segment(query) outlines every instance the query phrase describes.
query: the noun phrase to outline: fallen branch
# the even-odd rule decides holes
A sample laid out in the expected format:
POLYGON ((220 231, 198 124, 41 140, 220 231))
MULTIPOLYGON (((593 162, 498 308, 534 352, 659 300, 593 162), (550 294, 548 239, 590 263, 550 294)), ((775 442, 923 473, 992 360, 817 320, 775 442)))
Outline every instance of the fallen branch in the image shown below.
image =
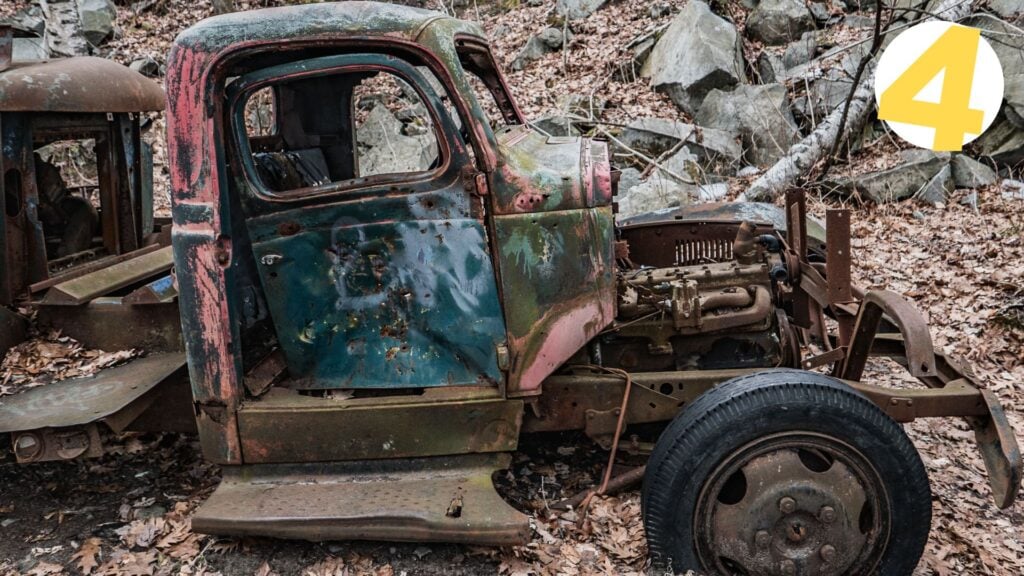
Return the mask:
MULTIPOLYGON (((625 489, 642 480, 647 466, 643 465, 624 473, 609 480, 603 494, 608 495, 616 493, 625 489)), ((598 489, 593 488, 581 492, 569 498, 556 503, 550 507, 554 509, 560 509, 579 508, 582 503, 598 493, 598 489)))
MULTIPOLYGON (((864 64, 862 82, 852 87, 851 96, 842 105, 838 106, 806 137, 791 147, 787 153, 747 188, 745 195, 748 201, 772 201, 797 182, 801 175, 805 174, 848 134, 859 130, 867 120, 874 105, 874 89, 875 61, 869 61, 864 64)), ((946 20, 955 21, 967 16, 971 10, 971 0, 943 0, 933 12, 946 20)))

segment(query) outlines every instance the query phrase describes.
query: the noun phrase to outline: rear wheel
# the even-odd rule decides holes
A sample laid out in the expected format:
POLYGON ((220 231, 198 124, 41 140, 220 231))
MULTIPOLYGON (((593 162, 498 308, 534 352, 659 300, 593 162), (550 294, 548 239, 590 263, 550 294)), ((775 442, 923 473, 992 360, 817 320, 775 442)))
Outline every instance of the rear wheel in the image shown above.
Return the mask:
POLYGON ((864 397, 840 381, 819 374, 792 370, 771 370, 731 380, 706 393, 676 417, 661 436, 649 461, 644 486, 644 520, 653 562, 680 571, 692 570, 720 574, 771 575, 823 574, 832 575, 879 573, 889 575, 910 574, 920 558, 931 524, 930 488, 921 459, 901 427, 864 397))

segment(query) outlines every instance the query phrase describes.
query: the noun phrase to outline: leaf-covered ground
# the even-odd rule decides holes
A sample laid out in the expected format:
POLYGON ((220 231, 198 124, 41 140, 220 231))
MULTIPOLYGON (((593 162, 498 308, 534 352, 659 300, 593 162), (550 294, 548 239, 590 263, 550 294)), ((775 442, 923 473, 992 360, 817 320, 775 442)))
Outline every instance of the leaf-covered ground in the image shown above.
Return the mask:
MULTIPOLYGON (((97 460, 17 466, 8 454, 0 463, 0 574, 256 574, 346 575, 351 574, 632 574, 646 570, 646 553, 637 491, 596 500, 587 514, 550 511, 550 504, 595 483, 602 472, 606 455, 577 435, 525 439, 509 473, 497 479, 507 499, 537 516, 537 531, 530 545, 511 549, 377 543, 310 543, 212 538, 191 533, 188 516, 217 483, 217 468, 203 462, 194 438, 171 435, 141 435, 109 439, 110 453, 97 460)), ((878 207, 855 207, 854 245, 858 281, 866 286, 891 288, 911 298, 929 317, 936 343, 973 363, 979 376, 999 397, 1018 431, 1024 426, 1024 201, 1004 199, 999 185, 978 192, 978 211, 960 204, 956 195, 946 207, 926 208, 910 203, 878 207)), ((933 483, 934 526, 918 574, 1021 574, 1024 563, 1024 503, 1001 512, 992 504, 982 464, 968 427, 958 420, 917 421, 908 428, 925 461, 933 483)), ((669 102, 639 82, 625 83, 613 78, 629 40, 668 21, 669 15, 652 16, 650 1, 626 0, 613 3, 574 28, 574 40, 564 52, 550 54, 508 77, 517 98, 529 117, 558 109, 570 94, 606 100, 605 122, 622 122, 639 116, 682 117, 669 102)), ((159 0, 140 13, 122 6, 119 15, 120 36, 103 48, 106 55, 124 63, 148 55, 162 64, 174 34, 209 13, 208 1, 159 0)), ((56 335, 29 345, 3 363, 0 391, 93 369, 95 364, 122 360, 84 349, 56 335)), ((470 18, 480 14, 502 60, 509 63, 528 37, 550 24, 554 1, 468 4, 459 11, 470 18)), ((891 149, 867 150, 848 171, 888 165, 891 149)), ((890 366, 876 363, 869 374, 879 381, 902 385, 906 379, 890 366)), ((21 0, 0 5, 0 13, 16 9, 21 0)), ((153 139, 160 143, 161 118, 156 119, 153 139)), ((814 200, 813 210, 820 215, 828 204, 814 200)), ((259 7, 263 2, 237 2, 238 8, 259 7)), ((163 162, 162 146, 157 145, 157 163, 163 162)))

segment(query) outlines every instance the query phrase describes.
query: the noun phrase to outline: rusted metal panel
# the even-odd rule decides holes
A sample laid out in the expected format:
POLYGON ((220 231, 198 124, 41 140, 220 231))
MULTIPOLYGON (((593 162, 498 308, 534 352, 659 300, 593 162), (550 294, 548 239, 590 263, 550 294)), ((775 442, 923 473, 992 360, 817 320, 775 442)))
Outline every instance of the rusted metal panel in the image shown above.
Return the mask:
POLYGON ((9 25, 0 25, 0 72, 2 72, 10 66, 13 56, 13 28, 9 25))
POLYGON ((444 402, 423 401, 414 396, 406 398, 404 403, 347 404, 343 402, 272 392, 259 401, 245 404, 239 412, 239 429, 241 434, 244 463, 296 462, 401 458, 514 450, 517 446, 523 411, 522 401, 497 398, 456 400, 444 402))
POLYGON ((96 57, 77 57, 34 63, 13 63, 7 70, 0 72, 0 111, 76 112, 123 113, 163 110, 165 105, 164 93, 158 84, 142 75, 108 59, 96 57))
POLYGON ((508 390, 514 394, 534 394, 540 391, 540 383, 614 320, 616 291, 614 276, 612 212, 610 208, 564 210, 494 217, 497 252, 511 357, 508 390))
POLYGON ((26 337, 28 329, 28 319, 0 305, 0 357, 2 359, 8 349, 24 341, 26 337))
POLYGON ((185 356, 181 353, 157 353, 131 362, 125 365, 103 370, 94 377, 67 380, 29 389, 16 395, 5 397, 0 406, 0 433, 5 433, 51 427, 58 428, 83 425, 104 420, 127 408, 177 372, 183 370, 186 364, 185 356))
POLYGON ((58 330, 64 335, 74 338, 88 347, 111 351, 139 348, 152 352, 175 352, 184 350, 177 301, 141 306, 130 305, 119 298, 99 298, 80 306, 51 306, 43 305, 38 307, 37 322, 40 327, 58 330))
POLYGON ((167 272, 173 264, 173 255, 171 247, 167 247, 103 268, 82 276, 56 284, 46 294, 42 302, 47 305, 58 305, 77 306, 98 297, 108 295, 116 291, 156 275, 167 272))
POLYGON ((491 479, 493 473, 509 466, 510 458, 505 454, 406 460, 380 460, 345 463, 225 467, 222 484, 192 518, 192 528, 201 533, 305 539, 314 541, 333 540, 375 540, 460 543, 490 545, 522 544, 528 541, 531 533, 528 517, 509 506, 495 491, 491 479))

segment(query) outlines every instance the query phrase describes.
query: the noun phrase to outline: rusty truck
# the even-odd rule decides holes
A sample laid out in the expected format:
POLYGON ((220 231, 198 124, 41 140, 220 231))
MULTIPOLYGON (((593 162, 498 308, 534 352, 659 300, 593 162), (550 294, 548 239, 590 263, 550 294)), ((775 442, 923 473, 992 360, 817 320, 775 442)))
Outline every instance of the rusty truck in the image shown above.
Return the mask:
POLYGON ((931 523, 931 492, 924 464, 901 425, 922 417, 961 417, 972 426, 996 505, 1011 506, 1021 485, 1021 456, 1001 405, 970 370, 935 349, 922 315, 899 294, 852 284, 849 210, 829 210, 824 231, 808 218, 803 193, 792 190, 781 207, 741 203, 691 206, 624 219, 615 217, 616 174, 603 140, 548 135, 526 122, 478 25, 415 7, 344 1, 221 15, 196 24, 177 37, 167 61, 167 141, 173 205, 171 239, 193 418, 205 458, 220 465, 224 478, 191 520, 194 530, 214 534, 328 540, 444 541, 496 545, 522 543, 531 537, 530 517, 506 503, 495 489, 491 475, 507 467, 523 433, 579 430, 611 457, 601 488, 615 482, 610 465, 618 451, 649 456, 643 475, 643 519, 653 564, 677 570, 724 574, 910 574, 922 554, 931 523), (920 385, 895 388, 877 383, 876 369, 905 370, 920 385))
POLYGON ((194 429, 176 295, 171 276, 170 218, 154 215, 152 150, 142 135, 151 114, 165 109, 164 91, 153 81, 111 60, 93 57, 64 58, 45 61, 14 61, 12 29, 0 26, 0 195, 3 199, 0 238, 0 357, 27 338, 31 318, 39 330, 75 339, 88 348, 116 351, 142 347, 149 355, 100 372, 92 378, 54 382, 0 398, 0 433, 10 434, 18 462, 61 460, 101 455, 103 431, 194 429))

